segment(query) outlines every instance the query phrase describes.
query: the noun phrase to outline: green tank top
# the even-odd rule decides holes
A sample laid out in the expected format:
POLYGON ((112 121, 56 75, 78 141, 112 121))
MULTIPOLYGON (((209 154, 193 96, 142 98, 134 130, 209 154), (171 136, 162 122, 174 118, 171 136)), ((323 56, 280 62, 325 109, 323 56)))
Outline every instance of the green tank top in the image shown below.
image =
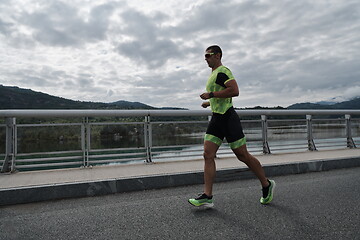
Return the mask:
MULTIPOLYGON (((212 72, 207 82, 206 87, 206 91, 209 92, 213 92, 220 91, 226 88, 225 83, 226 83, 231 80, 234 80, 232 73, 227 67, 223 66, 220 66, 212 72)), ((231 107, 233 106, 232 102, 232 98, 218 98, 214 97, 214 98, 209 99, 212 112, 216 113, 223 114, 231 107)))

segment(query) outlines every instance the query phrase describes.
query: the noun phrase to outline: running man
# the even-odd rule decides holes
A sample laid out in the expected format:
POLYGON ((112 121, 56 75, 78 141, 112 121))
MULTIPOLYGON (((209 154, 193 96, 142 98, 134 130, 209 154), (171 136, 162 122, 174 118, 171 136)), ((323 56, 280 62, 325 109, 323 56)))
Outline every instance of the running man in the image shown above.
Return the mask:
POLYGON ((213 113, 212 117, 207 129, 204 141, 204 193, 196 198, 189 199, 188 202, 194 206, 201 207, 199 206, 213 207, 213 185, 216 173, 215 157, 217 152, 225 137, 236 157, 241 161, 245 163, 261 182, 263 195, 260 199, 260 204, 267 204, 271 202, 273 198, 273 193, 275 186, 275 181, 267 179, 264 171, 259 161, 247 151, 246 143, 246 139, 243 132, 239 117, 233 107, 232 101, 232 97, 237 97, 239 93, 238 85, 231 72, 227 67, 223 66, 221 61, 222 55, 222 49, 218 46, 214 45, 207 48, 205 54, 205 59, 209 67, 212 68, 212 72, 207 82, 206 88, 206 92, 200 95, 200 98, 207 101, 202 103, 202 107, 206 108, 210 106, 213 113))

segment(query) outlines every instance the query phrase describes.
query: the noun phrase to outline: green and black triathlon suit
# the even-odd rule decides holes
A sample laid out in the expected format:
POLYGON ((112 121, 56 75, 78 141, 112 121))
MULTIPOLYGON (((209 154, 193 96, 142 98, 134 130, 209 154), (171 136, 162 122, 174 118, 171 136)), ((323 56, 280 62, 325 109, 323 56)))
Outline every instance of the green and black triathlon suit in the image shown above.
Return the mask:
MULTIPOLYGON (((232 98, 217 98, 215 97, 210 99, 210 106, 213 114, 208 126, 205 137, 205 141, 209 141, 214 143, 219 146, 223 143, 224 136, 232 149, 235 149, 247 143, 244 135, 239 116, 238 116, 233 107, 232 98)), ((206 92, 211 92, 220 91, 226 88, 225 84, 230 81, 235 79, 234 78, 231 72, 228 68, 224 66, 220 66, 212 72, 208 80, 206 87, 206 92)))

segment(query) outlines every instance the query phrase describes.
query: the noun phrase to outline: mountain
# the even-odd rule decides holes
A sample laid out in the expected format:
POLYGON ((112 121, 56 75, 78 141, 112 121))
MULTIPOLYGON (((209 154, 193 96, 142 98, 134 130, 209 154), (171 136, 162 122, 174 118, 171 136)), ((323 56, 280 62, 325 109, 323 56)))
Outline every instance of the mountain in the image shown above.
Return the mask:
MULTIPOLYGON (((119 101, 110 103, 76 101, 54 96, 40 92, 37 92, 30 89, 25 89, 17 87, 13 87, 0 85, 0 109, 183 109, 181 108, 173 108, 169 107, 157 108, 138 102, 119 101)), ((287 109, 360 109, 360 97, 351 100, 332 104, 327 102, 309 103, 299 103, 288 106, 287 109)), ((262 109, 262 107, 255 107, 255 109, 262 109)), ((277 107, 276 109, 284 109, 281 107, 277 107)))
POLYGON ((309 103, 310 102, 304 103, 299 103, 288 106, 287 109, 360 109, 360 97, 358 97, 351 100, 346 101, 332 104, 329 105, 329 104, 309 103))
POLYGON ((52 96, 41 92, 37 92, 30 89, 24 89, 17 87, 13 87, 0 85, 0 109, 154 109, 154 107, 149 106, 145 104, 134 102, 120 101, 112 103, 88 102, 79 101, 75 101, 59 97, 52 96))
POLYGON ((338 102, 324 101, 318 101, 320 102, 315 102, 315 104, 324 105, 332 105, 338 103, 338 102))
POLYGON ((155 109, 154 107, 138 102, 129 102, 127 101, 121 100, 116 102, 110 103, 109 104, 109 105, 113 105, 118 107, 122 109, 155 109))

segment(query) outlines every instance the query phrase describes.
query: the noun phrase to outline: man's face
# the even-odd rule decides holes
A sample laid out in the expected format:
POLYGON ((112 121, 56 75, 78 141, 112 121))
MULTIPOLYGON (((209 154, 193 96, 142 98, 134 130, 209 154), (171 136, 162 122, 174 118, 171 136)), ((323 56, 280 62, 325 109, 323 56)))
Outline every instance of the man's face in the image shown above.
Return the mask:
POLYGON ((207 50, 205 53, 205 59, 208 64, 209 67, 212 68, 214 67, 217 60, 217 55, 219 54, 215 54, 211 51, 213 50, 207 50))

